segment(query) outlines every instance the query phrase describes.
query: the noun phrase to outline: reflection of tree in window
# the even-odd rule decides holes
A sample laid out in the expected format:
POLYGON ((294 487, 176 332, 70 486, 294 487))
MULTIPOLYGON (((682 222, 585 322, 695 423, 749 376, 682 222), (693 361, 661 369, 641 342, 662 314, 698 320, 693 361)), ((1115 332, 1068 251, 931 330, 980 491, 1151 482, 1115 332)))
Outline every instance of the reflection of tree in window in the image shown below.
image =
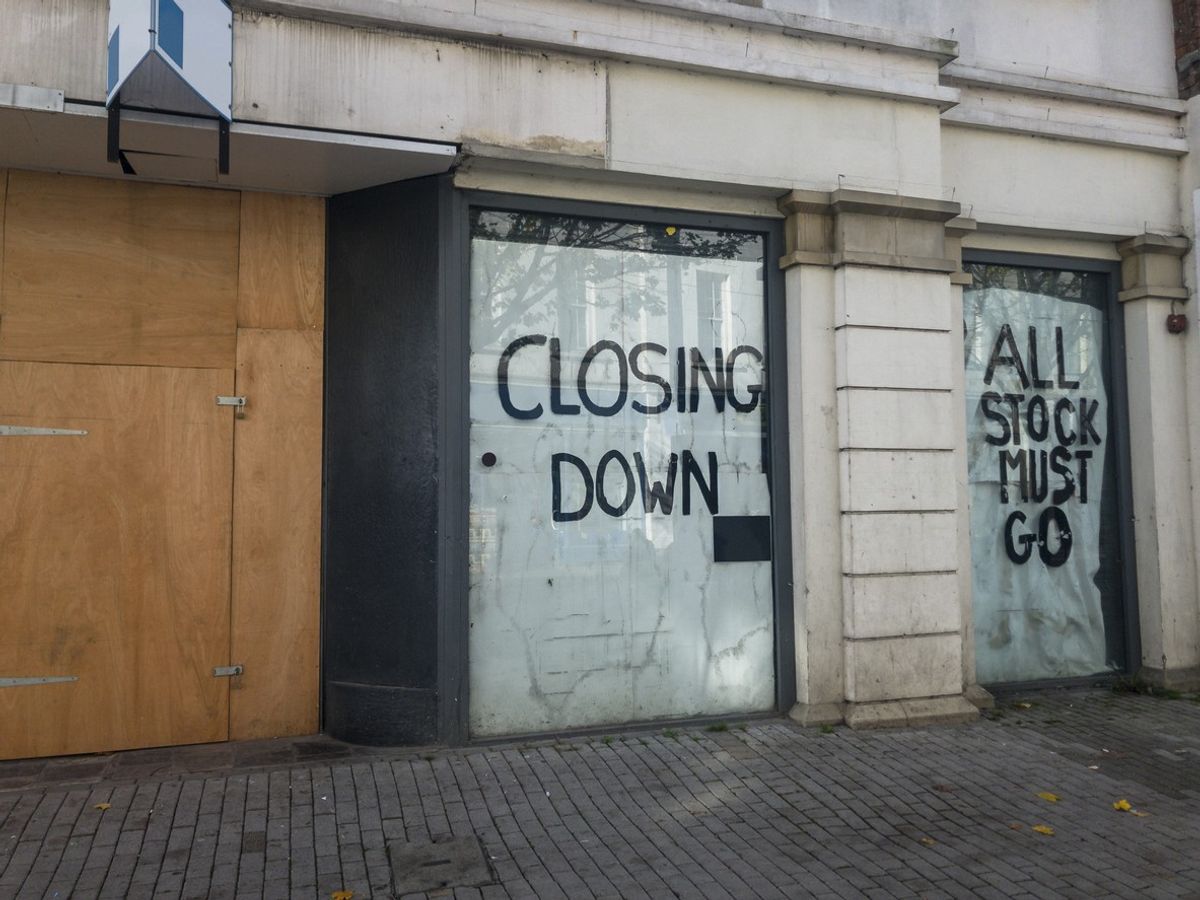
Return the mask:
POLYGON ((512 328, 534 329, 546 327, 545 312, 537 306, 541 300, 558 301, 565 273, 559 267, 569 265, 576 269, 569 282, 594 286, 592 326, 598 331, 623 317, 643 311, 653 316, 666 314, 666 288, 656 271, 658 264, 654 257, 662 254, 695 259, 737 259, 759 261, 762 257, 762 240, 758 236, 739 232, 681 228, 532 213, 475 210, 471 213, 471 239, 500 242, 498 252, 491 255, 488 276, 473 284, 476 302, 491 313, 487 320, 492 339, 481 342, 481 347, 498 340, 512 328), (560 246, 597 250, 580 260, 578 254, 558 254, 560 246))
POLYGON ((697 274, 698 309, 700 333, 701 338, 711 335, 713 345, 722 347, 727 352, 730 348, 731 341, 732 319, 730 280, 728 274, 699 270, 697 274))

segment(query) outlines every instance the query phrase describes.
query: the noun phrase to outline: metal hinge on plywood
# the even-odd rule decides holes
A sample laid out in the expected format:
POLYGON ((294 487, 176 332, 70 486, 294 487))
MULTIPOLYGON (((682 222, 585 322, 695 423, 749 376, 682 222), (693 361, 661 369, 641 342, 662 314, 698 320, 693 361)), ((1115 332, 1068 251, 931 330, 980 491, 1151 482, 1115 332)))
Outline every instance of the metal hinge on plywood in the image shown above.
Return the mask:
POLYGON ((235 417, 240 418, 245 418, 245 408, 247 404, 247 398, 244 396, 230 396, 218 395, 216 398, 216 405, 221 406, 236 407, 235 417))
POLYGON ((244 668, 241 664, 226 666, 218 666, 213 668, 213 677, 226 677, 239 676, 243 674, 244 668))
POLYGON ((85 436, 89 433, 85 430, 8 425, 0 425, 0 436, 85 436))

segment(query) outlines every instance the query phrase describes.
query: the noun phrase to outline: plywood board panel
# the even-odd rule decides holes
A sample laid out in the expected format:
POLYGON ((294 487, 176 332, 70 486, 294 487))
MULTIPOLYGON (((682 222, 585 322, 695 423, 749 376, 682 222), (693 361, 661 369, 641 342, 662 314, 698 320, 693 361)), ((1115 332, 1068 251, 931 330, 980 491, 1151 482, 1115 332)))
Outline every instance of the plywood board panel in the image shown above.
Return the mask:
POLYGON ((232 192, 21 171, 10 171, 4 239, 3 307, 0 311, 0 359, 233 369, 235 361, 238 264, 239 194, 232 192))
POLYGON ((235 440, 232 660, 245 666, 244 674, 235 680, 231 697, 230 738, 243 739, 312 733, 318 729, 319 592, 321 531, 322 332, 242 329, 238 333, 237 393, 247 397, 246 417, 237 421, 235 440))
POLYGON ((244 193, 242 197, 240 244, 240 275, 238 299, 238 325, 243 328, 320 329, 323 325, 325 246, 325 199, 262 193, 244 193))
POLYGON ((10 677, 77 676, 78 682, 0 688, 0 758, 72 753, 222 740, 228 729, 228 680, 212 677, 212 667, 228 664, 228 642, 232 413, 213 401, 233 388, 232 371, 0 362, 0 424, 87 430, 84 436, 0 437, 0 583, 5 589, 0 610, 0 675, 10 677))

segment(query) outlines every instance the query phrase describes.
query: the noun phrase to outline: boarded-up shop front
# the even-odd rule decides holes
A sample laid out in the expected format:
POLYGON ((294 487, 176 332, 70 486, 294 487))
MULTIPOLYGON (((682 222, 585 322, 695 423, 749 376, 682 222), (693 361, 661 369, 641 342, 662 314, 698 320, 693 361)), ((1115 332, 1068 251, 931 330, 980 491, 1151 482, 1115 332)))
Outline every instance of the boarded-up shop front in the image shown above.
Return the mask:
POLYGON ((317 730, 321 400, 324 273, 324 200, 0 170, 0 510, 0 759, 305 733, 317 730))

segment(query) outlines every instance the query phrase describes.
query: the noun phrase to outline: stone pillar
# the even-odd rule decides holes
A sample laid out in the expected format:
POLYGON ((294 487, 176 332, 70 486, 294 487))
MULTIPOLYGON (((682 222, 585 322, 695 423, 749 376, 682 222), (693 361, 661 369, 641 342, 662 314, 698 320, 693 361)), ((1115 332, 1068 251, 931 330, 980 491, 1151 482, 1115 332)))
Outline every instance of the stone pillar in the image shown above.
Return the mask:
POLYGON ((1186 387, 1186 339, 1167 331, 1167 315, 1183 309, 1189 295, 1184 286, 1182 260, 1190 245, 1186 238, 1144 234, 1117 245, 1122 258, 1122 300, 1126 348, 1136 565, 1141 646, 1140 661, 1133 649, 1132 667, 1149 683, 1176 689, 1200 689, 1200 612, 1190 490, 1189 444, 1186 387))
POLYGON ((959 476, 961 443, 954 388, 961 380, 961 316, 956 321, 950 277, 960 267, 946 253, 945 222, 958 216, 958 203, 839 189, 831 193, 793 192, 780 202, 788 218, 789 252, 780 263, 787 271, 791 322, 799 322, 800 369, 791 393, 799 396, 793 419, 802 449, 793 463, 793 482, 798 484, 797 611, 801 707, 793 715, 804 722, 828 717, 836 682, 813 655, 818 647, 824 659, 836 629, 829 612, 840 608, 841 689, 844 719, 854 727, 966 720, 978 712, 964 697, 962 616, 959 583, 959 476), (805 384, 804 356, 828 358, 817 345, 833 330, 832 372, 823 367, 818 384, 805 384), (837 492, 823 481, 836 458, 837 492), (840 575, 840 592, 829 583, 834 565, 840 575), (815 471, 804 465, 820 450, 815 471), (804 333, 814 319, 819 321, 818 333, 804 333), (836 420, 836 445, 828 423, 836 420))

